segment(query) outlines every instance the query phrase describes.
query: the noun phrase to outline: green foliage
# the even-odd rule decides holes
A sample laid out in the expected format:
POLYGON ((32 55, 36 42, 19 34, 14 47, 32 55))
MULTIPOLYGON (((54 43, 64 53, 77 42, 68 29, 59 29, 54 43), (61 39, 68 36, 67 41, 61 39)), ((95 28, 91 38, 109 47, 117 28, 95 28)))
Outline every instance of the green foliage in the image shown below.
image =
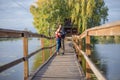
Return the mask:
POLYGON ((97 43, 103 44, 107 44, 112 43, 119 44, 120 42, 120 36, 103 36, 101 37, 96 37, 97 43))
POLYGON ((33 15, 34 19, 34 22, 33 23, 38 32, 44 34, 49 35, 48 29, 50 28, 52 33, 51 34, 52 36, 53 32, 53 31, 56 25, 55 24, 60 22, 64 24, 64 20, 67 18, 70 18, 72 22, 73 26, 77 26, 78 28, 78 32, 81 33, 88 28, 89 28, 100 25, 101 23, 105 23, 106 20, 107 22, 107 15, 108 15, 107 13, 108 9, 105 5, 104 1, 102 0, 38 0, 36 3, 37 7, 33 5, 31 5, 30 10, 33 15))

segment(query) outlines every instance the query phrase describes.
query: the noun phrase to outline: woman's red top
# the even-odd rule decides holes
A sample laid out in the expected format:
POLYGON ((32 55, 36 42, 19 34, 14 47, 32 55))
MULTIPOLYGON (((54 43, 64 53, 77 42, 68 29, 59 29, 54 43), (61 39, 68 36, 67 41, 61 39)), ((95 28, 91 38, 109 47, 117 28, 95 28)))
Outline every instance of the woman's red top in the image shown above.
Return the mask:
POLYGON ((60 38, 61 36, 59 32, 55 32, 55 36, 56 38, 60 38))

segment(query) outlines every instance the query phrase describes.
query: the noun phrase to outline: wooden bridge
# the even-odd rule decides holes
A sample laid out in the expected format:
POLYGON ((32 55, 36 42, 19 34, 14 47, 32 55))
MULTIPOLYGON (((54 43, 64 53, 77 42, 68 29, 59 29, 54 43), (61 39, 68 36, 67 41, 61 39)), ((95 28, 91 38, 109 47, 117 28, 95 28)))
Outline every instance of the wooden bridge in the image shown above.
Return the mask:
POLYGON ((34 37, 45 38, 49 40, 52 42, 51 40, 55 40, 55 38, 53 37, 48 37, 44 35, 33 33, 25 31, 20 31, 4 29, 0 29, 0 38, 17 38, 22 37, 24 46, 23 44, 24 53, 23 51, 24 56, 21 58, 9 63, 2 66, 0 66, 0 72, 2 72, 22 62, 24 62, 24 80, 92 80, 91 77, 91 72, 94 73, 94 74, 98 80, 107 80, 103 74, 101 72, 94 64, 91 60, 90 57, 91 53, 90 48, 90 36, 120 36, 120 21, 112 23, 108 24, 107 24, 97 27, 92 28, 87 30, 80 35, 73 35, 70 37, 66 37, 65 42, 65 55, 58 55, 56 56, 55 46, 56 46, 55 44, 51 46, 51 44, 49 47, 45 47, 45 46, 33 52, 28 55, 28 38, 30 37, 34 37), (43 63, 36 71, 30 74, 29 71, 28 65, 29 58, 36 54, 38 53, 36 52, 47 50, 45 49, 49 49, 50 55, 49 59, 46 62, 45 59, 44 52, 42 53, 42 57, 43 63), (85 42, 86 48, 85 53, 82 49, 82 39, 85 38, 85 42))
POLYGON ((85 77, 80 66, 78 66, 79 64, 78 65, 76 57, 74 51, 74 50, 71 43, 73 42, 69 41, 65 41, 65 47, 66 47, 65 51, 65 55, 57 55, 57 56, 55 55, 48 61, 46 65, 43 66, 45 67, 40 68, 37 72, 35 76, 33 73, 32 77, 32 80, 84 80, 85 77))

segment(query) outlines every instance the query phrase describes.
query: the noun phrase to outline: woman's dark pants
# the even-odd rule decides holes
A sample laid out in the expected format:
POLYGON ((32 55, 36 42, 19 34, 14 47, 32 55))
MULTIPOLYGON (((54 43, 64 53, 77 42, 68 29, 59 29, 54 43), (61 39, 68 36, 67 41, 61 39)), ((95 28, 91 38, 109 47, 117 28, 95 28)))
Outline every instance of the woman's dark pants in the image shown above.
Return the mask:
POLYGON ((61 47, 61 38, 57 38, 56 41, 57 45, 56 49, 58 53, 59 51, 59 50, 61 47))

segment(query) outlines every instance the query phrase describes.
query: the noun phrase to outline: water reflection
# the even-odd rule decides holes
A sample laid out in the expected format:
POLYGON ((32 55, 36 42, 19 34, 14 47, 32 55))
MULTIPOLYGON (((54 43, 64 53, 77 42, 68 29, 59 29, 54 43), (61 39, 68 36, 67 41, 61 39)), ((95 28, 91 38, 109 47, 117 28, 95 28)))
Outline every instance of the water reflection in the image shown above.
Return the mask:
POLYGON ((30 71, 31 70, 30 72, 32 72, 36 70, 42 63, 42 53, 40 52, 38 53, 33 57, 34 58, 29 60, 32 61, 31 67, 30 71))
MULTIPOLYGON (((33 72, 38 68, 39 68, 42 63, 43 63, 42 56, 42 51, 41 51, 35 55, 32 61, 33 61, 32 65, 30 70, 32 70, 29 72, 33 72)), ((45 50, 44 50, 45 62, 49 57, 50 56, 49 49, 45 50)), ((31 61, 31 60, 30 59, 30 61, 31 61)))
MULTIPOLYGON (((23 41, 21 37, 20 39, 16 39, 15 41, 15 39, 11 41, 12 40, 0 41, 0 65, 3 65, 19 58, 23 57, 23 41)), ((24 67, 23 69, 23 63, 21 63, 1 73, 0 74, 0 80, 23 80, 23 73, 24 75, 23 71, 24 67)), ((40 49, 40 40, 39 40, 36 38, 31 38, 33 39, 29 39, 29 47, 28 51, 29 50, 28 52, 30 53, 38 49, 39 47, 40 49)), ((31 68, 34 62, 34 57, 32 57, 30 61, 29 59, 29 68, 31 72, 31 68)))
POLYGON ((120 53, 119 55, 120 51, 120 44, 96 44, 93 51, 92 58, 93 60, 99 68, 107 78, 109 80, 120 80, 119 73, 120 75, 120 69, 119 71, 120 63, 120 57, 119 59, 120 53))

